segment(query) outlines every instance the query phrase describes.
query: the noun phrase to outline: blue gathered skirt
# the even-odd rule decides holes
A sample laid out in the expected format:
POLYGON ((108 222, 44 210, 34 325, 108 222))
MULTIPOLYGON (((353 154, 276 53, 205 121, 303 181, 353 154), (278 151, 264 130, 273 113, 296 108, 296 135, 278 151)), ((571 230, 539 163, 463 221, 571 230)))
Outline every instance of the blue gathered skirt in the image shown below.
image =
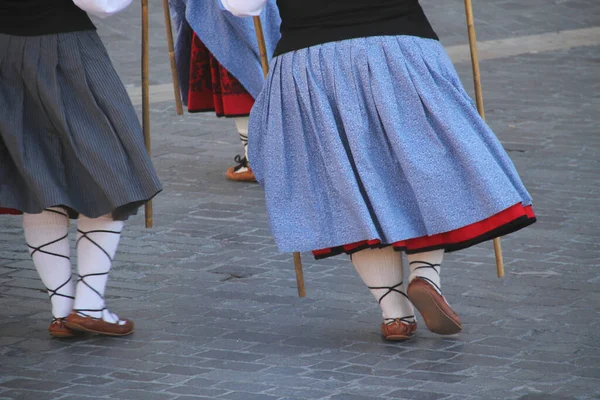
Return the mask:
POLYGON ((365 247, 349 244, 390 245, 414 251, 436 248, 455 250, 522 228, 535 220, 531 207, 531 198, 521 181, 513 164, 494 134, 478 114, 475 105, 464 89, 449 58, 438 41, 408 36, 380 36, 332 42, 284 54, 273 59, 267 81, 252 110, 249 131, 249 156, 256 178, 264 186, 270 225, 280 251, 312 251, 326 249, 357 249, 365 247), (411 248, 411 239, 423 245, 411 248), (464 236, 465 230, 474 234, 464 236))

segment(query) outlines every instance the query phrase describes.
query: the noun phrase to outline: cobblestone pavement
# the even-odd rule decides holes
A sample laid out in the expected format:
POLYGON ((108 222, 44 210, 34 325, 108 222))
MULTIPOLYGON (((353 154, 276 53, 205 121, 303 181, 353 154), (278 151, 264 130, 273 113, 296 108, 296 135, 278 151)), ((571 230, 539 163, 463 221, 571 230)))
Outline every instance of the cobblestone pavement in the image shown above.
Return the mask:
MULTIPOLYGON (((50 339, 46 331, 50 317, 48 301, 25 249, 18 217, 0 217, 0 399, 112 399, 183 400, 201 399, 256 400, 326 399, 333 400, 406 399, 428 400, 497 399, 600 399, 600 228, 600 111, 600 46, 584 46, 533 54, 483 61, 482 70, 487 119, 510 153, 534 198, 540 222, 503 240, 507 277, 496 279, 491 243, 449 255, 442 272, 445 293, 462 317, 466 330, 456 337, 440 338, 420 328, 414 341, 389 345, 379 337, 380 316, 376 305, 345 256, 315 263, 307 253, 304 257, 308 297, 297 298, 291 255, 277 253, 266 222, 262 190, 258 185, 227 182, 223 174, 240 148, 232 122, 201 114, 176 116, 172 102, 152 103, 153 156, 166 190, 155 201, 155 228, 146 230, 140 215, 127 225, 108 289, 110 308, 137 321, 137 333, 126 339, 89 338, 63 341, 50 339)), ((600 4, 595 0, 480 0, 475 2, 479 39, 490 40, 600 26, 600 4)), ((139 83, 139 10, 134 7, 123 14, 99 23, 100 31, 127 86, 139 83)), ((462 1, 423 2, 446 45, 466 44, 462 1)), ((152 84, 169 83, 161 2, 151 0, 152 84)), ((467 87, 471 88, 470 65, 462 62, 456 66, 467 87)))

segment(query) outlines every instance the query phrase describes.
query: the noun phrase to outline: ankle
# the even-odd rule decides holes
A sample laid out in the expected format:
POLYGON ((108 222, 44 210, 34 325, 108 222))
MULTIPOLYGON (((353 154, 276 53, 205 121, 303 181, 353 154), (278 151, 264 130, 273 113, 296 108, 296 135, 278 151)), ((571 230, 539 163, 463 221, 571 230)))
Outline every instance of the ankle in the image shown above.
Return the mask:
POLYGON ((410 268, 409 283, 418 277, 423 279, 430 284, 441 294, 441 283, 440 276, 441 264, 444 254, 444 250, 438 250, 434 251, 408 255, 409 267, 410 268))
POLYGON ((378 300, 382 313, 384 323, 392 323, 397 320, 408 323, 414 322, 414 309, 406 293, 404 282, 401 282, 393 286, 387 287, 378 287, 368 286, 372 293, 378 300))

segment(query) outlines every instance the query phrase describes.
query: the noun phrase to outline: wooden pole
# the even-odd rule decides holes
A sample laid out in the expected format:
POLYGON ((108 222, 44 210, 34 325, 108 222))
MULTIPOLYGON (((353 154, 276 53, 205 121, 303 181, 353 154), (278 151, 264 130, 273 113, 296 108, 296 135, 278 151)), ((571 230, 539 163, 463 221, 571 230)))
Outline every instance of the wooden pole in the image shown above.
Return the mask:
POLYGON ((302 265, 301 254, 297 252, 293 253, 295 270, 297 283, 298 292, 298 296, 302 298, 306 296, 302 265))
MULTIPOLYGON (((257 38, 260 57, 262 67, 265 78, 267 77, 269 69, 268 58, 261 21, 259 16, 255 16, 253 19, 257 38)), ((293 256, 298 290, 298 294, 301 298, 306 296, 301 255, 299 252, 294 252, 293 256)))
MULTIPOLYGON (((142 0, 142 77, 142 124, 145 143, 148 154, 151 154, 150 120, 149 107, 150 107, 149 98, 149 28, 148 5, 148 0, 142 0)), ((145 224, 146 228, 151 228, 153 224, 153 216, 152 201, 150 201, 145 204, 145 224)))
POLYGON ((167 42, 170 62, 176 107, 177 115, 183 115, 183 110, 181 98, 180 85, 179 78, 177 70, 176 60, 174 50, 174 46, 171 17, 169 5, 169 0, 163 0, 163 8, 165 21, 167 42))
POLYGON ((263 30, 261 21, 259 16, 255 16, 253 19, 257 38, 260 57, 260 59, 265 79, 267 77, 269 69, 267 52, 265 43, 263 30))
MULTIPOLYGON (((485 120, 485 116, 482 91, 480 71, 478 56, 476 36, 472 4, 472 0, 465 0, 465 5, 467 26, 470 48, 473 74, 476 102, 478 111, 481 117, 485 120)), ((498 277, 504 277, 504 265, 500 237, 493 240, 496 260, 497 272, 498 277)))

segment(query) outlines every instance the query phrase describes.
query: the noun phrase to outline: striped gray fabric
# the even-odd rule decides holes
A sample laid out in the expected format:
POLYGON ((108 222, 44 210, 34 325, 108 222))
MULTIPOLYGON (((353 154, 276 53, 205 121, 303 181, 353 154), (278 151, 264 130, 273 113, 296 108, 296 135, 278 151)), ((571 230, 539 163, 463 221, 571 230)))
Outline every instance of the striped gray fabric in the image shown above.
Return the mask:
POLYGON ((0 207, 12 208, 29 213, 39 213, 47 207, 65 206, 74 218, 79 212, 91 218, 111 213, 115 219, 122 220, 137 212, 138 207, 163 190, 145 148, 141 126, 125 89, 117 74, 101 41, 94 30, 69 33, 29 37, 22 37, 0 34, 0 207))

